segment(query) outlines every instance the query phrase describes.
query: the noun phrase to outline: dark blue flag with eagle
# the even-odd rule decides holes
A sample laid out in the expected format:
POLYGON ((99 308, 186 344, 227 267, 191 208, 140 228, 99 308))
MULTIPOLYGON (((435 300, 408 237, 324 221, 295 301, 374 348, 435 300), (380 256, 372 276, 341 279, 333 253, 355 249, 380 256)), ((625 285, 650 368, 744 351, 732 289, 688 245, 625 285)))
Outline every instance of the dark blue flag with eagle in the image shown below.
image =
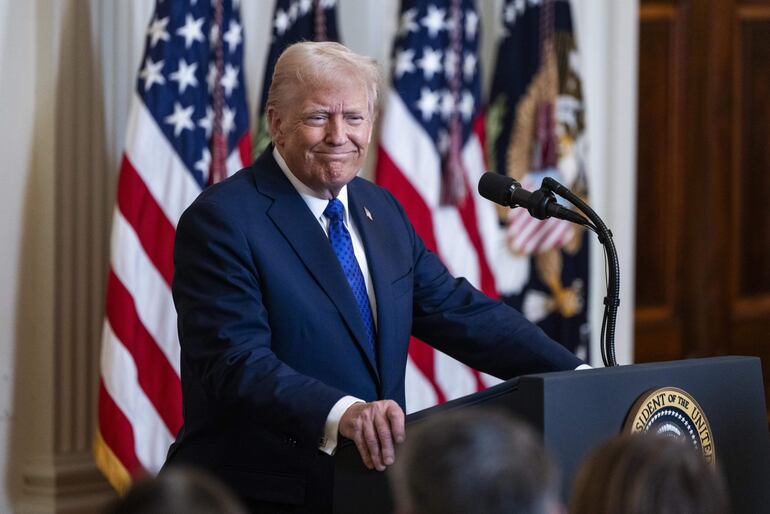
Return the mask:
MULTIPOLYGON (((500 42, 486 119, 488 163, 494 171, 515 178, 528 190, 538 189, 544 177, 551 176, 569 188, 583 199, 589 200, 585 166, 585 120, 578 55, 573 30, 570 2, 566 0, 506 0, 503 6, 504 36, 500 42)), ((589 332, 586 313, 588 286, 588 252, 587 235, 584 229, 560 220, 535 220, 522 208, 500 208, 498 213, 505 235, 507 254, 516 272, 498 279, 498 289, 505 300, 543 328, 548 334, 582 357, 586 356, 589 332)))
POLYGON ((274 9, 269 52, 266 63, 260 104, 258 115, 257 132, 254 145, 254 155, 258 156, 270 144, 270 138, 268 133, 265 107, 275 65, 282 52, 291 44, 302 41, 339 41, 336 12, 336 0, 277 0, 274 9))

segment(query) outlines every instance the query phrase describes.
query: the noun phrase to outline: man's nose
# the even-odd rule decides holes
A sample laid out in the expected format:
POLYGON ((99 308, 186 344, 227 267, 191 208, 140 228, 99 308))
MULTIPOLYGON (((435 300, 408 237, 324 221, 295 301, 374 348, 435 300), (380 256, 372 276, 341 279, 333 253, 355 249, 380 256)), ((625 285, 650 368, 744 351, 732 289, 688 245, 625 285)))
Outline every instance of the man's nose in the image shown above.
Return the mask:
POLYGON ((345 144, 346 138, 345 123, 341 116, 332 116, 327 125, 327 130, 326 139, 329 144, 340 145, 345 144))

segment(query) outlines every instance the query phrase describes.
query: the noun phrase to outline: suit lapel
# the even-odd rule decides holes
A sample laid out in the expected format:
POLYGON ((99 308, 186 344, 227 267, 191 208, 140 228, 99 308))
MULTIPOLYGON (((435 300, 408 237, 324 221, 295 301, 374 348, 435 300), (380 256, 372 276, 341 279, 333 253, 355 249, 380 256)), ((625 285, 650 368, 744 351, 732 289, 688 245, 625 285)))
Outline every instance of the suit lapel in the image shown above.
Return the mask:
POLYGON ((368 263, 377 302, 377 347, 381 381, 391 376, 391 366, 400 361, 398 357, 390 353, 399 347, 393 343, 393 329, 398 321, 395 317, 392 297, 391 282, 397 270, 393 269, 396 260, 392 255, 392 247, 384 235, 388 232, 383 223, 389 223, 383 208, 382 200, 367 194, 364 188, 358 188, 355 179, 348 186, 348 198, 350 215, 362 239, 368 263))
POLYGON ((302 198, 296 191, 273 158, 270 149, 260 159, 260 163, 254 167, 256 173, 264 173, 257 182, 257 188, 264 194, 272 198, 273 202, 266 213, 290 244, 316 281, 335 305, 354 337, 355 342, 366 356, 369 367, 375 379, 379 379, 373 356, 365 349, 368 348, 366 330, 353 294, 336 256, 325 233, 302 198))

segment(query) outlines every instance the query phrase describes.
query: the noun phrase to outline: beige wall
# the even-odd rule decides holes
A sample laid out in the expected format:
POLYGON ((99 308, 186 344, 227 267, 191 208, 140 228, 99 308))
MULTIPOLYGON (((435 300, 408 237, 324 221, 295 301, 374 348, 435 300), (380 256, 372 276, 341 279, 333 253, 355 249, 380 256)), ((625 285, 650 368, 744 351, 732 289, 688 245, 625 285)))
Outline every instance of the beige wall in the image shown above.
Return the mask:
POLYGON ((2 165, 0 195, 0 255, 0 381, 0 512, 55 512, 54 506, 66 506, 75 513, 83 503, 80 496, 103 497, 103 481, 93 468, 89 451, 94 409, 98 323, 103 302, 106 220, 104 213, 112 201, 105 188, 103 130, 98 122, 103 110, 101 95, 93 95, 95 70, 88 55, 90 32, 87 3, 73 0, 0 1, 0 133, 2 165))
POLYGON ((0 512, 11 512, 11 502, 21 494, 21 469, 26 463, 23 457, 34 447, 45 448, 49 433, 45 425, 34 421, 49 406, 40 393, 50 385, 51 355, 42 348, 41 341, 50 340, 51 329, 53 225, 51 171, 52 163, 53 110, 51 80, 54 62, 50 59, 51 36, 38 2, 16 2, 12 0, 0 0, 0 139, 2 143, 0 181, 0 288, 0 465, 0 483, 4 487, 0 499, 0 512))
MULTIPOLYGON (((88 512, 105 500, 106 485, 92 466, 89 446, 94 424, 99 346, 107 256, 107 240, 129 100, 142 50, 144 32, 152 7, 152 0, 0 0, 0 275, 0 512, 88 512)), ((616 234, 624 286, 631 284, 633 249, 633 215, 636 31, 636 0, 574 0, 582 49, 591 142, 595 150, 590 162, 594 204, 616 234)), ((344 40, 356 50, 375 56, 386 66, 399 0, 340 0, 340 27, 344 40)), ((259 97, 273 3, 266 0, 242 0, 246 40, 246 62, 251 106, 255 106, 259 97)), ((495 32, 491 27, 502 0, 481 0, 480 4, 486 29, 484 60, 489 75, 495 32)), ((632 302, 624 297, 617 339, 630 350, 632 302)), ((594 297, 601 297, 601 273, 595 273, 594 297)), ((631 350, 617 352, 621 362, 631 350)), ((597 255, 595 270, 601 270, 601 258, 597 255)))

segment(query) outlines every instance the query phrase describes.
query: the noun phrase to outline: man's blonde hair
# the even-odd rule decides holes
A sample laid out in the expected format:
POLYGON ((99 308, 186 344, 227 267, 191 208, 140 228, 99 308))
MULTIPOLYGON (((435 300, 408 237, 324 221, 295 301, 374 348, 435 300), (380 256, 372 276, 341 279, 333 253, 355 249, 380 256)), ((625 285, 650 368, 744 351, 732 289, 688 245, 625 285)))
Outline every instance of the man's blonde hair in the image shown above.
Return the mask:
POLYGON ((325 82, 347 80, 359 80, 366 89, 370 116, 374 118, 377 104, 380 75, 375 59, 357 54, 341 44, 334 42, 300 42, 289 46, 281 55, 276 63, 266 105, 280 111, 295 102, 298 88, 311 88, 325 82))

